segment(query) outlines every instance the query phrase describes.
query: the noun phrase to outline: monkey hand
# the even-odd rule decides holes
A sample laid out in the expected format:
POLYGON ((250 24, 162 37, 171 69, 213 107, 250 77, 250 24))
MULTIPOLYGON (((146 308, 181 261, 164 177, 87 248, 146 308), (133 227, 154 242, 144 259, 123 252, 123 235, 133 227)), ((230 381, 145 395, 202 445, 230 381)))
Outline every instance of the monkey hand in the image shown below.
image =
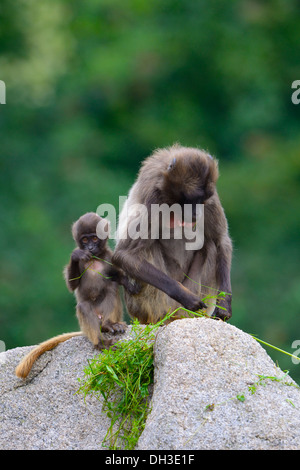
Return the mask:
POLYGON ((221 320, 226 321, 230 319, 232 315, 231 302, 231 297, 232 296, 228 295, 225 298, 218 300, 217 305, 212 315, 214 317, 221 320))
POLYGON ((181 299, 184 300, 181 302, 182 304, 187 310, 194 311, 202 310, 207 308, 207 305, 196 295, 186 289, 187 293, 189 292, 189 296, 188 294, 185 299, 181 299))
POLYGON ((109 272, 111 280, 117 282, 124 287, 129 294, 134 295, 135 295, 141 292, 142 286, 139 282, 132 278, 127 277, 121 270, 115 268, 115 267, 109 272))
POLYGON ((85 262, 90 261, 91 257, 91 253, 89 251, 80 249, 79 247, 72 252, 71 258, 72 262, 77 262, 81 261, 85 262))
POLYGON ((135 280, 136 279, 129 278, 131 279, 126 278, 126 283, 123 284, 127 292, 132 295, 136 295, 139 294, 142 289, 142 284, 135 280))

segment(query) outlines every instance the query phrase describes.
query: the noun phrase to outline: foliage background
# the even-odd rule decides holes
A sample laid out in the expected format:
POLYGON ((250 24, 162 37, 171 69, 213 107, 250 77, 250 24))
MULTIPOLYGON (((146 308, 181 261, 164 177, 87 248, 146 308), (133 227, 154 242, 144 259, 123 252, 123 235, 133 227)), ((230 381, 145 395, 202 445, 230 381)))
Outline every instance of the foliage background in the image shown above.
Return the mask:
MULTIPOLYGON (((232 324, 266 341, 293 352, 292 341, 300 339, 300 275, 299 271, 300 195, 300 140, 299 127, 300 107, 291 103, 291 83, 300 78, 299 48, 300 42, 299 17, 300 9, 298 1, 214 0, 209 1, 167 0, 88 0, 84 2, 61 0, 0 0, 0 79, 6 83, 7 104, 0 106, 1 151, 0 156, 0 249, 1 253, 0 336, 8 348, 37 343, 56 334, 77 329, 73 296, 67 291, 61 274, 73 247, 70 231, 72 221, 104 202, 117 205, 119 195, 126 195, 135 177, 141 161, 156 148, 178 142, 207 149, 219 159, 221 173, 218 188, 228 219, 235 248, 232 273, 234 299, 232 324)), ((267 350, 283 369, 289 369, 296 380, 300 381, 300 365, 294 367, 290 359, 267 350)))

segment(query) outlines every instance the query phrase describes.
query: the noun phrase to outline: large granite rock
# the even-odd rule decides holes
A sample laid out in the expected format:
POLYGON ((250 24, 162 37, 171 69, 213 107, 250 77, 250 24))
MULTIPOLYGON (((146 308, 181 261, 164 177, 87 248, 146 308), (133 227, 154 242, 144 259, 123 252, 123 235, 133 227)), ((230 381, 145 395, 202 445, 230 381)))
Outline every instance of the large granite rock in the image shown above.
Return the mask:
POLYGON ((152 411, 148 418, 145 429, 139 441, 138 449, 181 449, 185 450, 208 449, 300 449, 300 388, 278 368, 257 341, 234 326, 209 319, 188 319, 172 323, 157 335, 155 350, 155 381, 152 402, 152 411), (259 375, 272 377, 261 382, 259 375))
POLYGON ((87 359, 92 357, 95 353, 94 348, 84 336, 70 339, 52 351, 45 353, 34 365, 32 370, 25 381, 14 376, 14 369, 22 357, 29 352, 30 347, 17 348, 6 352, 5 362, 0 365, 0 421, 1 425, 0 442, 0 449, 35 449, 39 450, 50 449, 100 449, 109 423, 108 419, 101 412, 102 403, 90 396, 85 404, 82 396, 76 393, 79 388, 78 378, 83 376, 83 370, 87 363, 87 359))
MULTIPOLYGON (((291 379, 278 369, 262 347, 250 336, 229 324, 208 319, 186 319, 171 323, 159 331, 155 346, 155 382, 152 403, 152 409, 136 449, 165 450, 228 449, 300 449, 300 390, 291 379), (259 374, 272 377, 261 382, 259 374)), ((83 377, 83 369, 95 351, 86 338, 77 337, 59 345, 55 350, 46 353, 36 362, 28 378, 24 382, 14 376, 14 370, 20 359, 29 351, 31 347, 17 348, 0 354, 0 449, 103 449, 102 442, 109 426, 108 418, 101 413, 102 401, 89 396, 84 403, 82 395, 76 393, 79 387, 78 377, 83 377)))

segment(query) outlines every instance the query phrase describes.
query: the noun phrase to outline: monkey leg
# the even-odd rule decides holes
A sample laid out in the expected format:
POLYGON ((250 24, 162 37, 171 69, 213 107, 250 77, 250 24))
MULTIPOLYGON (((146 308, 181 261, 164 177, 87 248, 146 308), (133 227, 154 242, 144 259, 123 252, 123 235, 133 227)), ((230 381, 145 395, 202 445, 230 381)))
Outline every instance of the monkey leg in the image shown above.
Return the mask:
POLYGON ((231 263, 232 249, 231 242, 228 237, 219 248, 218 246, 216 266, 216 276, 218 287, 220 292, 225 292, 226 294, 224 298, 218 300, 216 309, 214 313, 216 317, 223 320, 227 320, 231 318, 232 314, 232 305, 231 307, 232 295, 230 273, 231 263))
POLYGON ((113 334, 122 334, 126 332, 127 326, 122 320, 123 311, 122 306, 121 299, 117 290, 109 292, 100 304, 98 308, 98 315, 101 319, 102 324, 101 328, 103 332, 107 332, 113 334))
POLYGON ((81 302, 77 305, 76 314, 79 322, 80 328, 83 333, 92 343, 97 349, 106 349, 110 347, 113 343, 113 341, 105 338, 102 333, 102 322, 101 317, 97 316, 97 314, 91 307, 90 302, 81 302))
POLYGON ((200 277, 201 293, 201 297, 205 296, 204 300, 208 306, 206 313, 210 316, 223 320, 227 320, 232 316, 231 305, 231 287, 230 276, 231 254, 231 244, 229 239, 224 239, 223 244, 221 244, 217 247, 215 243, 211 242, 206 244, 204 249, 202 251, 202 260, 200 265, 201 279, 200 277), (225 297, 220 297, 219 295, 221 291, 226 293, 225 297))

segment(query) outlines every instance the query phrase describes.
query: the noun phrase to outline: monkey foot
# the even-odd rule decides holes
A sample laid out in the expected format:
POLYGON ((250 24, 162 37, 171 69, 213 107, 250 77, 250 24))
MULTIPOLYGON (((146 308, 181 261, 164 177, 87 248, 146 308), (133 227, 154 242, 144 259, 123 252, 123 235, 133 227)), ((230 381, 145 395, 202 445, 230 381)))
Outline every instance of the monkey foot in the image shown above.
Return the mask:
POLYGON ((94 344, 95 349, 99 350, 100 351, 104 349, 108 349, 115 344, 113 340, 109 340, 103 339, 102 340, 98 340, 100 341, 96 344, 94 344))
POLYGON ((108 322, 104 324, 103 324, 101 328, 101 331, 113 334, 122 334, 126 332, 127 326, 125 323, 121 322, 111 323, 113 322, 108 322))
POLYGON ((125 323, 121 322, 117 323, 112 324, 113 333, 116 334, 124 334, 127 328, 127 325, 125 323))

